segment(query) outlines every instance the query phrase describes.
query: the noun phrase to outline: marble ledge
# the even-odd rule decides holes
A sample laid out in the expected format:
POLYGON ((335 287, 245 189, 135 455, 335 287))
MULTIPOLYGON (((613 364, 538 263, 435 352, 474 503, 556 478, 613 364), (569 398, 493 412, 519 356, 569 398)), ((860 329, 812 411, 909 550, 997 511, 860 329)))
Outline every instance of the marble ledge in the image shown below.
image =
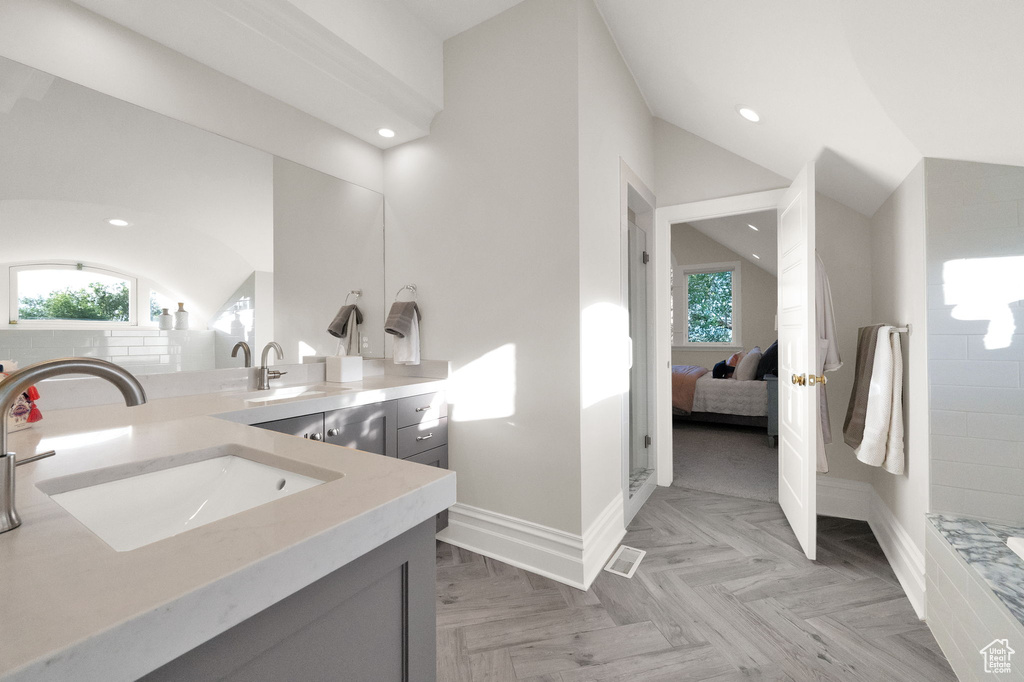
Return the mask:
POLYGON ((927 518, 936 529, 959 554, 984 580, 987 585, 1020 623, 1024 626, 1024 560, 1017 556, 1006 544, 1008 537, 1024 537, 1024 527, 1005 525, 958 516, 930 513, 927 518))

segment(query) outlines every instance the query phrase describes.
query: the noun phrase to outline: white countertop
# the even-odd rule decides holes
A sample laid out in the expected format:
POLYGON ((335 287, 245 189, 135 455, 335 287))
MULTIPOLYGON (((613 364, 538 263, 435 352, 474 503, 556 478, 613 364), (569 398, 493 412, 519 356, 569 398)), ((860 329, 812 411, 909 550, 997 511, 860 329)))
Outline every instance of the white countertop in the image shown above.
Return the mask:
POLYGON ((383 375, 350 384, 321 384, 310 388, 324 393, 248 409, 250 393, 222 393, 157 400, 134 408, 112 405, 46 412, 44 420, 28 430, 10 434, 10 444, 20 457, 54 447, 59 454, 18 468, 16 502, 23 526, 0 536, 0 677, 5 680, 131 680, 147 673, 435 515, 455 502, 455 473, 246 426, 255 423, 443 390, 442 380, 383 375), (40 481, 104 467, 137 463, 225 444, 245 445, 291 462, 298 473, 310 466, 343 473, 342 477, 288 497, 125 553, 114 551, 35 486, 40 481))

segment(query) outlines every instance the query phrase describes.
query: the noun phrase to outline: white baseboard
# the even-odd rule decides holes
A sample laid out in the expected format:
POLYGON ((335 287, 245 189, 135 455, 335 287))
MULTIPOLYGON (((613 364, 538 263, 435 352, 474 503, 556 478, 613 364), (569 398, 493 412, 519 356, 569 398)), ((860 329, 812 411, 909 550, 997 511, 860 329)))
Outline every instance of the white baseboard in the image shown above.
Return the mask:
POLYGON ((909 534, 874 490, 872 489, 873 502, 868 522, 878 542, 919 618, 924 620, 926 615, 925 588, 925 559, 923 551, 914 544, 909 534))
POLYGON ((436 536, 442 541, 544 576, 582 590, 587 590, 625 533, 623 498, 619 493, 581 536, 569 533, 499 513, 459 503, 449 508, 449 526, 436 536))
POLYGON ((915 546, 909 535, 871 485, 864 482, 818 476, 817 512, 821 515, 867 521, 895 574, 919 618, 925 619, 925 560, 922 550, 915 546))

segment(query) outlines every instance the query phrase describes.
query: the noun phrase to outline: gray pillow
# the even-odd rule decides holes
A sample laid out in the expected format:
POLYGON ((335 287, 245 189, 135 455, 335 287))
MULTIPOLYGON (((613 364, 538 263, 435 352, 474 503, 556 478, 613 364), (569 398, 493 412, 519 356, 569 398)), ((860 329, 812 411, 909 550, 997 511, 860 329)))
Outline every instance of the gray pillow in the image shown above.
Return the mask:
POLYGON ((762 356, 761 348, 755 347, 745 355, 737 367, 734 373, 734 378, 742 381, 755 380, 757 369, 762 356))

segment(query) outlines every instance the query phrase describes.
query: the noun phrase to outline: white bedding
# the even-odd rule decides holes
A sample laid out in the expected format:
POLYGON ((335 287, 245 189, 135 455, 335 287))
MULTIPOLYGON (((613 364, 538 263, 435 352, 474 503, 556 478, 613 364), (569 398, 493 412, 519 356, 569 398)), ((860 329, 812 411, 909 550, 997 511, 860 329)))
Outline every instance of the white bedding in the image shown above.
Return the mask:
POLYGON ((767 381, 744 381, 729 379, 715 379, 709 371, 696 381, 693 409, 694 412, 711 412, 736 415, 753 416, 767 416, 767 381))

